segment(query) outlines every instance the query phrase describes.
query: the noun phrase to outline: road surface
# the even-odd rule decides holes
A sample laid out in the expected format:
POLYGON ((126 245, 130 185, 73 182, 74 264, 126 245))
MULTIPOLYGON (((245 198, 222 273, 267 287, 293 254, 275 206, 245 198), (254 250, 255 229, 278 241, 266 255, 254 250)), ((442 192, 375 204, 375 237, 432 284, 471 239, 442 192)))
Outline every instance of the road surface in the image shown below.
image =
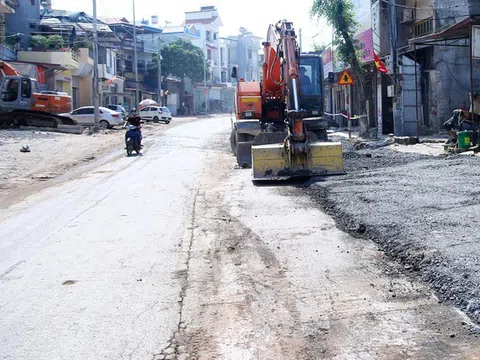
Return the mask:
POLYGON ((455 308, 441 304, 431 290, 403 275, 395 264, 391 264, 372 242, 355 239, 337 229, 334 222, 295 184, 263 186, 253 186, 249 170, 234 169, 234 159, 228 150, 229 117, 216 117, 176 126, 149 141, 142 156, 116 158, 82 175, 38 192, 0 212, 0 359, 313 359, 479 359, 480 345, 469 320, 455 308))

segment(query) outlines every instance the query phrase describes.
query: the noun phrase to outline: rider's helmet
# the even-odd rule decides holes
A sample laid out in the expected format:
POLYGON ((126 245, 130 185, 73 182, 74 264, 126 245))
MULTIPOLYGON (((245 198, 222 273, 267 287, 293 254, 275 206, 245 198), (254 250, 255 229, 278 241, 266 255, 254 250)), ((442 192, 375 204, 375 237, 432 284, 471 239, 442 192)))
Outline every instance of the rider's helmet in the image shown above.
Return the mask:
POLYGON ((136 107, 135 109, 134 107, 131 111, 132 116, 133 115, 136 115, 137 113, 136 107))

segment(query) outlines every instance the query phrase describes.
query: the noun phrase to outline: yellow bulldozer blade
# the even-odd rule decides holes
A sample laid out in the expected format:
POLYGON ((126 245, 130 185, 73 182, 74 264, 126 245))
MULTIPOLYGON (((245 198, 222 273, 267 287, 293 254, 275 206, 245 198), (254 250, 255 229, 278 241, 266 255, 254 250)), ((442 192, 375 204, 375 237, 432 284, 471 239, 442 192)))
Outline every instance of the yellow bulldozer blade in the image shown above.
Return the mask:
POLYGON ((341 143, 335 142, 313 142, 308 144, 306 153, 290 154, 287 146, 283 144, 278 144, 256 145, 252 146, 252 158, 253 180, 277 180, 286 179, 294 177, 330 175, 344 174, 342 147, 341 143))

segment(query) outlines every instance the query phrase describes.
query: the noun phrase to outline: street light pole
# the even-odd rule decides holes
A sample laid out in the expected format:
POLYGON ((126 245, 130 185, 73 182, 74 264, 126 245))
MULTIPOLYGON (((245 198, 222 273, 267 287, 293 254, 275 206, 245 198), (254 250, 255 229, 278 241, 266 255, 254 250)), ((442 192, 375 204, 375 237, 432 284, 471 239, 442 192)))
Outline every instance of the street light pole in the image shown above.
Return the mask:
POLYGON ((132 0, 133 10, 133 27, 134 47, 134 64, 135 80, 136 84, 135 101, 134 107, 136 108, 137 107, 139 102, 140 102, 139 95, 139 90, 138 69, 137 48, 136 28, 135 7, 135 0, 132 0))
POLYGON ((93 95, 94 117, 94 132, 99 132, 99 90, 98 67, 98 45, 97 22, 97 13, 96 0, 93 0, 93 54, 94 58, 93 75, 93 95))

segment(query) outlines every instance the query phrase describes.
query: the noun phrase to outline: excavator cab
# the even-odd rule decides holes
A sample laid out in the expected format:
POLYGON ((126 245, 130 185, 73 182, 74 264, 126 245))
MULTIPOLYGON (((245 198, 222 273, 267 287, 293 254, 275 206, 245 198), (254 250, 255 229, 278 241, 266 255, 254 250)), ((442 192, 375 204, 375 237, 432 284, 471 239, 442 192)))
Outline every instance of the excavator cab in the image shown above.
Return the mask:
POLYGON ((300 54, 300 98, 301 108, 307 112, 306 118, 322 116, 324 111, 324 100, 323 77, 323 63, 320 55, 314 54, 300 54))
POLYGON ((0 83, 0 106, 3 111, 18 110, 18 109, 29 110, 31 107, 31 100, 32 96, 38 89, 37 81, 28 77, 18 76, 5 76, 0 83))

